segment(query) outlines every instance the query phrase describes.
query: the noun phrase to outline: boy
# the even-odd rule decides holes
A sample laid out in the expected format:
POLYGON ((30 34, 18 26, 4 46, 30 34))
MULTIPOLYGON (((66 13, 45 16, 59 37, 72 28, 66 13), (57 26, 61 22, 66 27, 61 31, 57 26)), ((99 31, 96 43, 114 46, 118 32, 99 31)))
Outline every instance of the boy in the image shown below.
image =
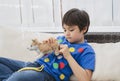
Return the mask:
MULTIPOLYGON (((62 25, 64 30, 64 36, 59 36, 57 39, 60 44, 60 49, 59 51, 60 55, 56 56, 55 57, 54 53, 49 54, 46 56, 41 57, 43 58, 38 59, 33 63, 26 64, 25 62, 16 61, 5 58, 0 58, 0 79, 3 81, 69 81, 70 76, 73 74, 75 75, 78 80, 79 81, 90 81, 92 76, 92 74, 95 68, 95 53, 91 46, 87 44, 87 42, 84 38, 85 33, 87 33, 89 26, 90 22, 88 14, 85 11, 77 9, 74 8, 74 9, 69 10, 64 16, 62 21, 62 25), (36 70, 23 70, 25 69, 23 67, 26 67, 26 65, 31 67, 35 67, 38 69, 36 70), (22 68, 24 69, 18 71, 17 70, 21 69, 22 68), (7 69, 8 71, 7 73, 6 71, 7 69), (9 61, 9 65, 8 63, 9 61), (17 72, 15 72, 16 70, 17 72), (6 70, 5 69, 6 67, 6 70)), ((50 43, 54 43, 55 38, 49 38, 48 40, 44 40, 43 42, 50 43)))

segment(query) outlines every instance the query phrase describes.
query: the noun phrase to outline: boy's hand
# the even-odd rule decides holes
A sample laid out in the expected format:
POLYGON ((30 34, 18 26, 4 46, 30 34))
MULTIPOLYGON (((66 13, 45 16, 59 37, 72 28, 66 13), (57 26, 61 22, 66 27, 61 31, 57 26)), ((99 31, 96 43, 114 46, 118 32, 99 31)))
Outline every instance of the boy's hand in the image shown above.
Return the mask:
POLYGON ((60 54, 64 54, 63 55, 66 60, 71 54, 70 54, 68 46, 66 45, 61 44, 60 47, 60 51, 59 49, 60 54))
POLYGON ((41 41, 44 43, 46 43, 51 44, 55 42, 57 40, 55 38, 51 37, 46 40, 41 41))

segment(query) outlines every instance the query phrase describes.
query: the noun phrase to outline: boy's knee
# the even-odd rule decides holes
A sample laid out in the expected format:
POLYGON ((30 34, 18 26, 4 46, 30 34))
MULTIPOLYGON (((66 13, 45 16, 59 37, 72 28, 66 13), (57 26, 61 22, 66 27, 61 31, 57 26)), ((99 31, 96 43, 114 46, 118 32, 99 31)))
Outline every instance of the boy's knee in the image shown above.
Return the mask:
POLYGON ((33 81, 38 77, 34 76, 34 71, 20 71, 22 72, 17 72, 13 74, 13 75, 9 77, 7 81, 33 81))
POLYGON ((6 59, 4 57, 0 57, 0 60, 6 59))
POLYGON ((0 63, 6 62, 7 60, 7 58, 1 57, 0 58, 0 63))
POLYGON ((24 72, 17 72, 15 73, 9 77, 7 81, 28 81, 27 78, 28 80, 29 76, 26 76, 29 74, 24 74, 24 72))

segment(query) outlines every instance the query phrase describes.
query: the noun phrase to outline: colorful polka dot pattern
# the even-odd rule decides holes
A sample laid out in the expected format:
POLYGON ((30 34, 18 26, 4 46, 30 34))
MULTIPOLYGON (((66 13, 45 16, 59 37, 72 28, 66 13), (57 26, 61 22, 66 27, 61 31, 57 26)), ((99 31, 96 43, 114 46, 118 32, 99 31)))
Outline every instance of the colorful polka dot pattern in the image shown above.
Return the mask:
POLYGON ((61 69, 63 69, 65 66, 66 65, 62 62, 60 62, 59 67, 61 69))
MULTIPOLYGON (((56 69, 60 69, 58 68, 63 69, 65 66, 66 65, 62 62, 59 63, 59 64, 55 62, 54 64, 53 62, 53 68, 56 69)), ((64 76, 66 75, 62 74, 58 77, 62 80, 66 77, 64 76)), ((49 62, 50 61, 49 58, 45 58, 44 61, 45 62, 49 62)))
POLYGON ((74 47, 70 47, 69 50, 70 52, 74 52, 75 50, 75 48, 74 47))
POLYGON ((49 58, 45 58, 44 61, 45 62, 49 62, 50 61, 49 58))
POLYGON ((59 44, 63 42, 62 38, 61 40, 60 38, 58 41, 59 44))
MULTIPOLYGON (((56 69, 60 69, 58 68, 63 69, 65 67, 65 63, 64 62, 56 63, 57 62, 53 63, 53 68, 56 69)), ((71 52, 71 53, 76 51, 77 49, 77 52, 81 53, 85 50, 82 48, 75 49, 74 47, 69 47, 69 52, 71 52)), ((64 74, 60 74, 59 78, 62 80, 66 79, 65 78, 65 75, 64 74)), ((45 58, 44 61, 45 62, 49 62, 51 60, 49 58, 45 58)), ((64 41, 61 39, 57 41, 59 42, 57 43, 62 43, 64 41)), ((57 59, 60 59, 64 56, 60 55, 62 56, 57 56, 57 59)))
POLYGON ((65 77, 65 75, 63 74, 62 75, 61 73, 60 78, 62 81, 65 77))
POLYGON ((54 69, 58 69, 59 67, 58 63, 53 63, 53 67, 54 69))
POLYGON ((78 51, 80 53, 81 53, 85 50, 83 48, 79 48, 78 51))

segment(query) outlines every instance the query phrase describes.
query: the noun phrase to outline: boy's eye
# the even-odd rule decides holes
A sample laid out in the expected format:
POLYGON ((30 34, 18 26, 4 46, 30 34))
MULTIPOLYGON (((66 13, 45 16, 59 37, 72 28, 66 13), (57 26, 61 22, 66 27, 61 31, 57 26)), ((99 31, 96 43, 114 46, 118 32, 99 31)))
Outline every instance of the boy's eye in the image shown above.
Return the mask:
POLYGON ((66 32, 66 30, 63 31, 66 32))
POLYGON ((74 31, 74 29, 69 30, 72 31, 74 31))

